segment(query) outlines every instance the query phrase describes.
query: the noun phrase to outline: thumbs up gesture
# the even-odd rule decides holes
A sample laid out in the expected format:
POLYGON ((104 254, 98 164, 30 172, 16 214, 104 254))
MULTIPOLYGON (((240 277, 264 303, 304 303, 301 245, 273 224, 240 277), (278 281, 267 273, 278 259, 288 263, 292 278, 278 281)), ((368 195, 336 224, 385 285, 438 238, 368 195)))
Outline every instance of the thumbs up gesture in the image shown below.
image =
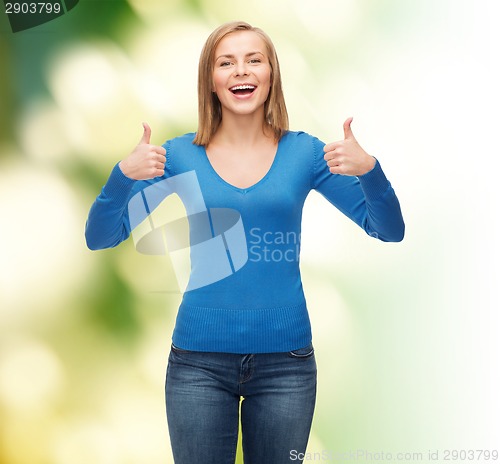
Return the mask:
POLYGON ((366 153, 356 140, 351 129, 352 116, 345 121, 343 126, 344 132, 344 140, 339 141, 327 144, 324 148, 325 153, 324 157, 331 173, 338 174, 356 176, 360 176, 370 171, 375 165, 375 158, 366 153))
POLYGON ((151 129, 147 123, 143 123, 143 127, 144 131, 141 139, 138 144, 129 156, 120 162, 119 166, 124 175, 132 179, 139 180, 151 179, 160 176, 164 174, 166 158, 166 151, 163 147, 150 144, 151 134, 151 129))

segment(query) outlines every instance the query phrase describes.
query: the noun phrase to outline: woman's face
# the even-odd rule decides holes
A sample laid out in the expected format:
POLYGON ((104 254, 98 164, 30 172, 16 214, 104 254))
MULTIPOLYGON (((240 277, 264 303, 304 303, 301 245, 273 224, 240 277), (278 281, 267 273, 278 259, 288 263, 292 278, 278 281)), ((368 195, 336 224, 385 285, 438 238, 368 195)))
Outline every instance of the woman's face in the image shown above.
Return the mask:
POLYGON ((265 42, 258 34, 252 31, 238 31, 229 34, 221 40, 215 51, 215 58, 213 72, 213 85, 222 107, 222 114, 247 115, 261 112, 264 119, 264 106, 269 94, 271 83, 271 69, 267 55, 265 42))

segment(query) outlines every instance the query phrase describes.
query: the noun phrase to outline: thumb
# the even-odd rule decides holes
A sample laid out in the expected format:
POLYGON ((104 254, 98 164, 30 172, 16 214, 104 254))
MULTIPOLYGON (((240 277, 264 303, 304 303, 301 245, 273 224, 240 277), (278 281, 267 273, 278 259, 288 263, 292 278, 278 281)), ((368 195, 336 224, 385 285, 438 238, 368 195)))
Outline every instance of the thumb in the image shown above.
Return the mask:
POLYGON ((353 131, 352 133, 351 125, 353 118, 354 117, 349 117, 344 123, 343 127, 344 131, 344 135, 345 139, 352 138, 354 138, 353 131))
POLYGON ((140 144, 150 144, 151 134, 151 129, 149 125, 146 123, 144 122, 142 123, 144 131, 141 139, 139 143, 140 144))

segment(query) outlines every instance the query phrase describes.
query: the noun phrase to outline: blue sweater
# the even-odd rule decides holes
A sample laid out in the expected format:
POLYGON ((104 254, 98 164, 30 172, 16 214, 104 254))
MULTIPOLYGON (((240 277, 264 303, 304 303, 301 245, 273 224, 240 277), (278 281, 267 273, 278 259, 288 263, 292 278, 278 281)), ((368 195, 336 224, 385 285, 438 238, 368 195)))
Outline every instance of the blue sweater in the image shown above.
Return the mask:
POLYGON ((112 248, 129 237, 131 232, 171 191, 176 191, 185 205, 190 227, 192 276, 199 268, 197 284, 188 285, 179 308, 172 340, 176 346, 189 350, 238 353, 284 352, 307 346, 312 340, 310 323, 299 270, 300 235, 303 204, 310 190, 314 189, 370 235, 383 241, 402 241, 404 234, 404 224, 398 200, 378 161, 370 172, 358 177, 331 174, 323 157, 323 142, 303 132, 287 132, 280 141, 272 166, 262 179, 248 188, 238 188, 224 181, 211 166, 203 146, 194 145, 192 133, 168 141, 164 144, 167 154, 165 174, 152 180, 136 181, 125 176, 117 164, 91 208, 86 226, 86 238, 89 249, 112 248), (136 200, 146 200, 145 192, 153 186, 166 186, 149 197, 149 207, 138 209, 136 200), (225 271, 215 254, 225 249, 225 262, 229 263, 225 271), (206 227, 197 227, 208 219, 210 233, 207 237, 206 227), (222 212, 227 212, 219 225, 215 217, 222 212))

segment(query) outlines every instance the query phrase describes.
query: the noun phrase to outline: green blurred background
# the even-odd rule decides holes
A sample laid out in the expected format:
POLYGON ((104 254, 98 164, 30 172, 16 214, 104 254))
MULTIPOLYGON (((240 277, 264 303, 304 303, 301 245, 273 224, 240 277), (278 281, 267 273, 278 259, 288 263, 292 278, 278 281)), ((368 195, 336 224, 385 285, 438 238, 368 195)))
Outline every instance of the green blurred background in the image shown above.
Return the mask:
POLYGON ((343 120, 353 115, 353 132, 363 147, 378 158, 401 199, 408 234, 401 244, 383 244, 366 236, 313 191, 304 209, 302 269, 319 369, 318 402, 309 445, 309 461, 353 460, 333 453, 387 453, 407 453, 399 462, 429 462, 428 451, 438 451, 441 463, 446 449, 499 449, 499 275, 497 161, 500 153, 497 133, 500 79, 498 57, 500 8, 494 0, 146 0, 112 1, 82 0, 71 12, 39 27, 13 34, 3 10, 0 16, 0 464, 151 464, 172 462, 164 409, 163 383, 172 329, 180 297, 165 259, 137 254, 130 240, 114 250, 87 251, 83 235, 87 212, 115 163, 128 154, 142 136, 141 121, 151 124, 154 144, 197 128, 196 72, 199 53, 208 34, 222 22, 241 18, 268 31, 279 54, 292 129, 308 131, 326 141, 341 140, 343 120))

